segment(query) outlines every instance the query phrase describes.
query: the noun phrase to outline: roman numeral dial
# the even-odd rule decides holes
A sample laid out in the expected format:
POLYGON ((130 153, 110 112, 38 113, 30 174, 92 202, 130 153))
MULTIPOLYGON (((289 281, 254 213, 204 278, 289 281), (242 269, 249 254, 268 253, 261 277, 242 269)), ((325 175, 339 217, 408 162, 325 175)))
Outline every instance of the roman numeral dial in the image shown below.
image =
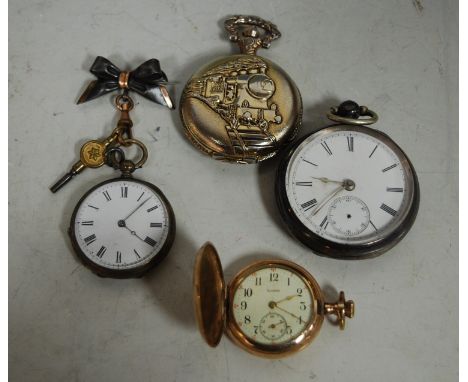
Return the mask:
POLYGON ((393 230, 397 229, 405 210, 409 209, 411 202, 413 175, 405 164, 407 159, 400 149, 384 136, 366 127, 347 128, 343 126, 326 128, 308 136, 297 144, 297 148, 284 161, 286 165, 284 180, 286 187, 279 199, 285 206, 281 214, 294 215, 295 219, 287 219, 287 223, 310 237, 317 236, 335 243, 354 245, 366 244, 380 239, 386 235, 390 236, 393 230))
POLYGON ((151 187, 147 184, 133 179, 118 179, 105 182, 88 192, 74 211, 71 237, 80 256, 103 269, 118 272, 146 266, 152 258, 157 257, 169 238, 174 226, 167 203, 158 190, 151 187))

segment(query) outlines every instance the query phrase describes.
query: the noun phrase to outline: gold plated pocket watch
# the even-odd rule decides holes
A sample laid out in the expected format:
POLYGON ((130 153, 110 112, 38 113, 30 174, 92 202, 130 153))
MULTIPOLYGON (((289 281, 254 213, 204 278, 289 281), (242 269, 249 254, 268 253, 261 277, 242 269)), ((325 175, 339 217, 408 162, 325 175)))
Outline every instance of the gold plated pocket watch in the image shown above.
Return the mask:
POLYGON ((352 101, 345 101, 337 108, 332 108, 327 118, 338 123, 323 128, 302 138, 288 149, 279 165, 276 181, 276 197, 282 218, 293 235, 315 252, 330 257, 349 259, 358 259, 378 256, 391 248, 405 236, 415 220, 419 205, 419 186, 415 170, 403 150, 386 134, 366 126, 376 122, 378 118, 376 113, 352 101))
POLYGON ((291 261, 274 259, 254 262, 240 271, 226 287, 221 264, 215 247, 210 243, 206 243, 197 253, 194 271, 194 299, 196 316, 200 332, 207 343, 213 347, 217 346, 224 330, 232 341, 245 350, 255 355, 267 358, 279 358, 291 355, 309 345, 319 332, 325 316, 330 314, 336 316, 336 323, 344 330, 346 316, 352 318, 354 314, 354 302, 345 300, 344 292, 340 292, 338 301, 333 303, 325 302, 321 289, 316 281, 308 271, 291 261))
POLYGON ((232 42, 237 42, 240 48, 240 54, 220 58, 204 66, 193 75, 184 88, 180 103, 180 113, 187 137, 200 150, 216 159, 240 163, 255 163, 272 157, 286 144, 294 138, 301 123, 302 103, 300 94, 296 86, 287 73, 274 63, 255 54, 259 47, 268 48, 273 40, 282 36, 275 25, 256 16, 234 16, 225 20, 224 24, 232 42))

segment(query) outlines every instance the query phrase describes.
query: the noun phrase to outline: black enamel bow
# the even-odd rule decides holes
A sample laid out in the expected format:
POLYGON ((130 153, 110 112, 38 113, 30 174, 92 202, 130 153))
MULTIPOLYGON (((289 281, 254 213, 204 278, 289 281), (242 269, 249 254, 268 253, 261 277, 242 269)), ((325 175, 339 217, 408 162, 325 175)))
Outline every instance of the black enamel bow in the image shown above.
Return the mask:
POLYGON ((152 101, 168 107, 173 108, 173 104, 164 85, 168 81, 165 73, 161 70, 160 65, 158 60, 153 58, 145 62, 134 70, 129 72, 122 71, 110 61, 102 56, 98 56, 91 67, 90 72, 96 76, 97 80, 92 81, 80 97, 77 103, 79 104, 96 98, 107 93, 120 89, 126 89, 134 91, 152 101))

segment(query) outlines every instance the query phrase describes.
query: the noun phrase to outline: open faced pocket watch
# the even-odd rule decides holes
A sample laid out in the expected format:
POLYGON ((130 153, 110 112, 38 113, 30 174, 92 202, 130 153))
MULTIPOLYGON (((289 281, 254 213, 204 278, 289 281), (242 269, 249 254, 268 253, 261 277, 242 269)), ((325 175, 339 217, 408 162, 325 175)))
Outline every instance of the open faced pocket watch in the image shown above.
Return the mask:
POLYGON ((197 253, 194 271, 194 299, 196 316, 200 332, 207 343, 213 347, 217 346, 224 331, 231 340, 245 350, 255 355, 270 358, 279 358, 291 355, 309 345, 319 332, 325 316, 330 314, 336 316, 336 323, 344 330, 346 317, 354 317, 354 302, 345 300, 344 293, 340 292, 338 301, 334 303, 327 303, 317 282, 305 269, 290 261, 274 259, 255 262, 241 270, 226 287, 221 264, 215 247, 210 243, 206 243, 197 253))
POLYGON ((85 143, 80 150, 80 158, 64 176, 50 188, 55 193, 86 168, 99 168, 107 164, 121 171, 121 176, 98 184, 85 193, 74 209, 68 231, 74 250, 82 262, 99 276, 118 278, 139 277, 156 265, 166 256, 173 243, 175 235, 175 217, 169 202, 159 188, 148 182, 133 178, 132 173, 143 166, 146 161, 148 154, 146 146, 133 136, 133 123, 129 114, 135 104, 127 92, 134 91, 152 101, 172 108, 173 104, 165 87, 168 78, 160 68, 158 59, 148 60, 131 72, 120 71, 113 63, 99 55, 90 70, 98 78, 89 84, 77 103, 83 103, 115 90, 123 91, 115 99, 115 105, 120 114, 116 127, 108 137, 102 140, 92 140, 85 143), (141 157, 136 163, 125 158, 125 148, 135 147, 141 151, 141 157))
POLYGON ((302 104, 300 93, 292 80, 282 69, 272 62, 255 54, 259 47, 268 48, 273 40, 282 36, 275 25, 256 16, 234 16, 227 19, 224 24, 232 42, 237 42, 240 48, 241 54, 222 57, 204 66, 193 75, 186 85, 180 101, 180 113, 187 137, 201 151, 217 159, 240 163, 254 163, 272 157, 286 144, 294 138, 301 122, 302 104))
MULTIPOLYGON (((175 218, 171 205, 159 188, 148 182, 133 178, 131 172, 137 167, 131 161, 123 160, 121 152, 119 168, 122 172, 121 176, 98 184, 85 193, 76 206, 73 213, 68 231, 75 251, 84 264, 100 276, 117 278, 138 277, 143 275, 146 271, 155 266, 166 256, 173 243, 175 235, 175 218)), ((113 152, 112 148, 109 153, 113 152)))
POLYGON ((318 254, 338 258, 357 259, 377 256, 388 250, 400 241, 410 229, 417 215, 419 204, 419 186, 415 171, 409 159, 398 145, 385 134, 366 126, 377 121, 377 114, 351 101, 346 101, 337 108, 332 108, 327 118, 339 123, 321 129, 295 142, 282 159, 278 169, 276 181, 276 198, 282 217, 292 234, 318 254))

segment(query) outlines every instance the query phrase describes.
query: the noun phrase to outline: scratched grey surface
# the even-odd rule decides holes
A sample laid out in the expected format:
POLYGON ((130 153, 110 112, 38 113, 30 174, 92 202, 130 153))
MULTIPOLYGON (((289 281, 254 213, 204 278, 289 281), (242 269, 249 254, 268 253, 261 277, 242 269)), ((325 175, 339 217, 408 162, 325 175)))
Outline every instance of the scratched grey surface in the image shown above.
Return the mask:
POLYGON ((9 60, 10 127, 9 132, 9 368, 11 381, 306 381, 456 381, 458 366, 458 202, 457 45, 457 1, 392 0, 378 1, 197 1, 123 1, 17 0, 10 3, 9 60), (380 258, 358 262, 333 261, 313 255, 285 233, 274 202, 273 183, 276 160, 257 166, 237 166, 217 162, 199 154, 183 136, 177 114, 138 97, 134 115, 136 134, 149 146, 149 163, 136 175, 160 186, 171 201, 177 217, 178 234, 169 258, 156 270, 143 279, 122 281, 98 278, 80 264, 72 253, 66 231, 74 204, 89 187, 114 175, 110 169, 87 170, 56 195, 51 194, 47 187, 73 163, 83 140, 106 135, 116 122, 110 96, 79 106, 73 103, 91 76, 87 71, 96 55, 105 55, 121 67, 134 67, 145 59, 158 57, 170 79, 179 81, 178 92, 194 70, 207 61, 235 50, 225 38, 220 26, 223 16, 239 13, 255 14, 276 22, 284 36, 261 54, 283 66, 300 86, 305 106, 303 134, 324 125, 327 108, 348 97, 373 108, 382 117, 377 127, 392 136, 408 153, 418 172, 422 195, 420 212, 412 231, 398 246, 380 258), (248 261, 264 256, 278 256, 295 261, 311 271, 322 286, 345 290, 357 303, 357 314, 343 333, 326 323, 312 346, 291 358, 275 361, 254 358, 224 338, 215 350, 203 343, 194 321, 190 294, 194 252, 207 239, 217 244, 228 279, 248 261))

